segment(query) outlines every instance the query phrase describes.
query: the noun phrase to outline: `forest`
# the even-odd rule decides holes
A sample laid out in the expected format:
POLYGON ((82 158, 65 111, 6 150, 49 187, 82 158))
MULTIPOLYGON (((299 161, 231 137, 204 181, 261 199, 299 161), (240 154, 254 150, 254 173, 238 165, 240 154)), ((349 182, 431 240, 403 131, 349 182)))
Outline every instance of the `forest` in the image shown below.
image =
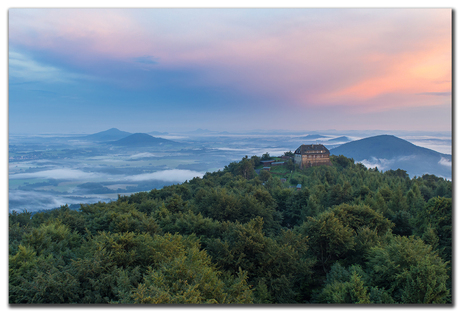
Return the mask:
POLYGON ((382 172, 376 168, 370 169, 343 156, 331 156, 332 166, 321 166, 304 169, 294 168, 293 179, 283 183, 278 176, 267 171, 256 173, 255 168, 260 166, 261 156, 245 157, 241 161, 228 164, 224 169, 182 183, 118 198, 113 202, 82 205, 78 211, 63 205, 58 209, 33 214, 26 211, 9 213, 9 304, 45 303, 128 304, 334 304, 452 304, 452 182, 432 175, 411 178, 401 169, 382 172), (302 186, 297 190, 295 181, 302 186))

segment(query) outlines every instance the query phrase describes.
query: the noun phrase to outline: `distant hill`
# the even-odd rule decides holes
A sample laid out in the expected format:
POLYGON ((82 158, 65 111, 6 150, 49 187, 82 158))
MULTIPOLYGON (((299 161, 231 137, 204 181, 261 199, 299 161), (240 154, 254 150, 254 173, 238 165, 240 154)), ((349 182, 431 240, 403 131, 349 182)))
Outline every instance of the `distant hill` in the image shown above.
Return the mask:
POLYGON ((328 143, 341 142, 347 142, 351 141, 351 139, 345 136, 343 136, 336 138, 327 140, 326 142, 328 143))
POLYGON ((135 133, 119 140, 110 143, 111 145, 122 146, 140 147, 159 146, 164 145, 166 146, 177 145, 181 143, 161 138, 157 138, 145 133, 135 133))
POLYGON ((332 155, 342 155, 352 158, 356 161, 360 162, 369 167, 373 167, 377 166, 380 170, 399 169, 407 171, 410 176, 420 176, 424 174, 433 174, 451 179, 452 175, 452 169, 451 165, 452 159, 451 155, 439 153, 433 150, 417 146, 409 142, 391 135, 378 135, 380 136, 371 137, 346 143, 330 150, 332 155))
POLYGON ((121 139, 130 135, 131 135, 131 133, 123 131, 121 131, 116 128, 111 128, 111 129, 93 134, 86 136, 78 138, 80 139, 84 139, 90 141, 113 141, 121 139))
POLYGON ((301 139, 314 140, 323 138, 327 138, 329 137, 318 134, 312 134, 314 135, 309 135, 302 137, 301 138, 301 139))

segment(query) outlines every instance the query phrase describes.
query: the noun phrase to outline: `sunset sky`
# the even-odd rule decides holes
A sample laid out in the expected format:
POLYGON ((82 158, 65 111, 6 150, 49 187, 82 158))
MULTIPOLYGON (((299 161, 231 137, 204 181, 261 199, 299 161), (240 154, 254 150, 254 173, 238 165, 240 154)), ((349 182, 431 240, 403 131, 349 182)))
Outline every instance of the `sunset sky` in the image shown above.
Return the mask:
POLYGON ((174 132, 204 128, 221 131, 241 131, 254 129, 321 130, 418 130, 451 131, 452 11, 448 9, 9 9, 9 133, 93 133, 114 127, 131 132, 165 131, 174 132))

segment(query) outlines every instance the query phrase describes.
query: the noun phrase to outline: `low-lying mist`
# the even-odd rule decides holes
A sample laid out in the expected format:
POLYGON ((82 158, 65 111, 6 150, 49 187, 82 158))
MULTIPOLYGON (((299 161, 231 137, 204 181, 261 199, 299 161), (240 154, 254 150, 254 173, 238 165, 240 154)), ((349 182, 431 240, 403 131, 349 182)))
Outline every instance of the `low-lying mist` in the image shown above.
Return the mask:
MULTIPOLYGON (((75 204, 114 200, 120 194, 129 194, 179 183, 198 177, 202 177, 205 173, 222 169, 231 162, 240 160, 245 156, 261 155, 268 153, 273 156, 283 155, 287 151, 294 151, 302 144, 323 143, 330 149, 341 144, 339 141, 327 142, 332 139, 345 136, 353 140, 364 137, 366 133, 327 133, 319 139, 308 140, 307 133, 275 133, 198 135, 169 134, 168 138, 184 144, 166 148, 156 147, 116 147, 101 143, 78 140, 69 140, 64 136, 49 137, 29 136, 14 137, 9 148, 9 210, 25 210, 34 211, 55 208, 65 204, 75 204)), ((375 158, 360 160, 365 166, 385 170, 401 168, 411 171, 416 163, 423 168, 435 168, 444 177, 449 178, 452 165, 451 160, 444 158, 436 160, 435 164, 425 163, 423 159, 400 157, 393 159, 375 158)), ((418 140, 423 145, 433 145, 438 150, 449 150, 451 141, 447 137, 423 136, 410 135, 411 142, 418 140)), ((425 171, 417 169, 416 174, 421 175, 425 171)))

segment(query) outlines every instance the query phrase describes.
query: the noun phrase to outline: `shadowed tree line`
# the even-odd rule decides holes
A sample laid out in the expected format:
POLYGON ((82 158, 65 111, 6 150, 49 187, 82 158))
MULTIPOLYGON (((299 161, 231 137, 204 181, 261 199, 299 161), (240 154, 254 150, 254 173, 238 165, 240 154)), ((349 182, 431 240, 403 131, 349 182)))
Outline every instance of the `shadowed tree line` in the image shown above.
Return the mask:
POLYGON ((60 209, 33 214, 12 212, 9 217, 9 303, 184 303, 188 304, 209 303, 451 303, 452 217, 452 183, 431 174, 411 179, 403 169, 379 172, 377 168, 369 169, 343 156, 331 156, 332 165, 303 169, 295 168, 297 178, 302 185, 300 191, 290 187, 268 172, 259 177, 253 168, 260 164, 261 157, 253 156, 230 164, 222 170, 176 185, 120 197, 114 202, 84 205, 77 211, 63 205, 60 209))

